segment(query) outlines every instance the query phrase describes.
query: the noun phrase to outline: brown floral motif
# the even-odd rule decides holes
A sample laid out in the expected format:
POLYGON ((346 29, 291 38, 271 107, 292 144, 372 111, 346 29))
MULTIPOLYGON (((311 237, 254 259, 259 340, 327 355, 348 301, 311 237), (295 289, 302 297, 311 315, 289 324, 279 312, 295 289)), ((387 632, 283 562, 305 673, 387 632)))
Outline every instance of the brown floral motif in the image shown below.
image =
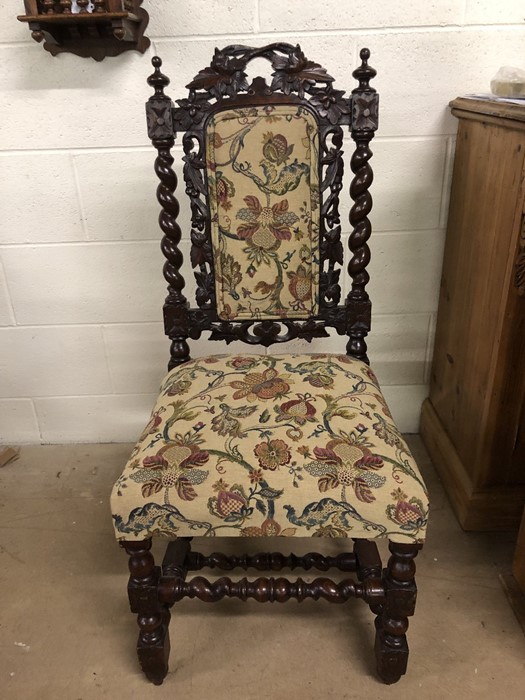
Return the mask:
POLYGON ((268 518, 262 522, 262 526, 249 526, 240 530, 240 536, 245 537, 271 537, 282 536, 280 537, 292 536, 296 533, 296 528, 290 528, 282 529, 280 525, 272 518, 268 518))
POLYGON ((219 148, 223 145, 223 140, 221 136, 218 132, 213 132, 212 137, 212 141, 214 148, 219 148))
POLYGON ((334 384, 334 380, 332 376, 326 372, 319 371, 309 374, 305 379, 305 381, 314 387, 319 388, 332 388, 334 384))
POLYGON ((247 373, 243 381, 231 381, 230 386, 238 390, 233 395, 233 399, 247 398, 248 401, 252 402, 258 399, 266 400, 283 397, 290 391, 290 385, 285 381, 289 378, 288 374, 280 374, 273 368, 268 368, 263 372, 247 373))
POLYGON ((233 521, 241 519, 247 515, 248 499, 242 485, 234 484, 231 488, 222 478, 213 485, 213 489, 217 492, 217 496, 210 497, 208 501, 208 508, 211 513, 222 519, 229 521, 233 521))
MULTIPOLYGON (((350 355, 334 355, 334 359, 338 362, 340 362, 345 365, 352 365, 355 363, 354 358, 349 356, 350 355)), ((365 368, 363 371, 370 369, 369 367, 365 366, 365 368)), ((377 379, 374 380, 376 384, 377 383, 377 379)), ((372 370, 369 371, 373 374, 372 370)))
POLYGON ((176 379, 172 382, 169 383, 165 389, 165 394, 170 397, 185 394, 191 386, 191 381, 181 378, 180 379, 176 379))
POLYGON ((326 448, 314 447, 315 461, 305 465, 305 469, 313 476, 319 477, 318 486, 320 491, 324 492, 342 486, 341 500, 346 500, 346 487, 349 486, 353 488, 358 499, 367 503, 374 501, 375 497, 372 492, 372 488, 380 488, 385 482, 385 477, 373 472, 383 467, 383 460, 379 457, 372 454, 368 448, 336 438, 328 442, 326 448))
POLYGON ((298 425, 305 425, 307 421, 316 421, 316 410, 311 400, 313 398, 308 394, 297 394, 297 398, 284 403, 275 408, 277 415, 276 420, 279 422, 284 421, 296 423, 298 425))
POLYGON ((142 463, 142 468, 138 467, 130 477, 134 481, 142 484, 141 490, 144 497, 148 497, 165 489, 164 503, 169 503, 169 490, 175 488, 179 497, 185 501, 191 501, 197 497, 197 493, 193 487, 200 484, 206 480, 208 472, 198 468, 209 460, 209 454, 194 444, 179 444, 175 443, 166 445, 159 450, 156 455, 145 457, 142 463))
POLYGON ((227 362, 228 366, 235 369, 248 369, 252 367, 257 364, 257 359, 254 357, 243 356, 235 357, 227 362))
POLYGON ((302 264, 297 267, 297 270, 287 272, 287 276, 289 280, 289 290, 293 298, 301 305, 307 300, 310 300, 312 296, 312 281, 311 272, 302 264))
POLYGON ((270 206, 263 207, 256 196, 248 195, 243 200, 247 206, 237 211, 237 218, 247 222, 237 227, 237 235, 242 239, 250 239, 253 244, 264 249, 270 249, 276 247, 276 241, 289 240, 292 236, 289 226, 300 220, 297 215, 288 211, 288 200, 284 199, 270 206))
POLYGON ((391 494, 396 503, 387 506, 386 511, 389 518, 404 529, 410 530, 422 528, 426 521, 427 514, 421 500, 414 497, 408 499, 408 495, 400 488, 396 488, 391 494))
POLYGON ((312 536, 315 537, 340 538, 348 538, 348 531, 340 527, 336 527, 335 525, 329 524, 327 525, 318 527, 312 536))
POLYGON ((392 424, 387 422, 384 418, 377 413, 373 413, 377 421, 372 426, 377 437, 384 441, 388 445, 394 446, 403 449, 403 443, 402 438, 398 430, 392 424))
MULTIPOLYGON (((235 195, 235 188, 233 182, 224 176, 221 172, 217 172, 216 175, 215 192, 218 203, 225 211, 229 210, 232 206, 230 199, 235 195)), ((219 135, 215 134, 216 138, 219 135)))
POLYGON ((274 471, 279 467, 289 463, 291 458, 291 454, 288 446, 283 440, 275 439, 260 443, 254 448, 254 453, 258 458, 260 466, 264 469, 274 471))
MULTIPOLYGON (((349 365, 354 364, 355 360, 351 357, 347 355, 339 354, 335 355, 326 353, 314 353, 310 356, 312 361, 315 360, 331 360, 332 362, 336 362, 340 364, 347 364, 349 365)), ((372 375, 374 374, 367 365, 363 365, 363 372, 366 373, 369 369, 372 375)), ((377 383, 377 380, 374 381, 377 383)))
MULTIPOLYGON (((222 309, 220 313, 220 318, 226 320, 231 320, 237 318, 236 313, 234 313, 230 305, 231 304, 224 303, 222 309)), ((217 279, 219 279, 219 272, 217 275, 217 279)))
POLYGON ((143 441, 150 435, 154 435, 157 431, 159 426, 162 422, 161 414, 165 413, 166 408, 162 407, 153 412, 138 441, 143 441))
POLYGON ((294 145, 289 145, 284 135, 280 134, 275 135, 271 132, 263 133, 263 154, 265 158, 276 165, 280 165, 284 163, 288 160, 294 149, 294 145))
POLYGON ((392 419, 392 416, 390 410, 385 401, 383 396, 379 393, 375 393, 374 392, 373 397, 379 404, 384 414, 388 419, 392 419))
POLYGON ((236 288, 242 281, 241 268, 239 262, 234 259, 232 255, 221 252, 216 252, 217 257, 220 259, 220 265, 217 266, 217 279, 223 286, 224 290, 228 292, 234 299, 238 299, 240 295, 236 292, 236 288))
MULTIPOLYGON (((377 377, 371 368, 367 366, 363 370, 363 372, 370 381, 376 384, 378 383, 377 377)), ((348 357, 347 360, 349 359, 348 357)))
POLYGON ((249 473, 250 483, 254 484, 258 484, 264 480, 264 475, 261 469, 251 469, 249 473))

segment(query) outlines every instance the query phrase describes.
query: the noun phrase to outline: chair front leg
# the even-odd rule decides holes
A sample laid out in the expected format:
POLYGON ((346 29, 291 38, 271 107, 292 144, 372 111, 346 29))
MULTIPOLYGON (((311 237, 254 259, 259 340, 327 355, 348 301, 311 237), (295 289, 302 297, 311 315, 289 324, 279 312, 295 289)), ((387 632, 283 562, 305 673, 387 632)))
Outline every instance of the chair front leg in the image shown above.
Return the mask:
POLYGON ((168 671, 168 663, 170 648, 168 625, 169 627, 170 614, 167 608, 159 604, 158 597, 159 569, 155 565, 153 556, 150 551, 153 540, 149 539, 142 541, 126 541, 121 544, 129 556, 130 579, 128 585, 128 593, 131 611, 138 614, 139 635, 137 643, 137 652, 141 667, 147 678, 156 685, 161 685, 168 671))
POLYGON ((406 671, 409 651, 406 636, 406 632, 408 628, 408 617, 414 615, 417 592, 415 580, 415 564, 414 560, 422 546, 417 544, 404 544, 389 542, 389 548, 391 555, 383 576, 383 580, 385 591, 385 604, 381 614, 376 619, 376 636, 375 649, 378 673, 381 678, 385 683, 390 684, 397 682, 406 671))

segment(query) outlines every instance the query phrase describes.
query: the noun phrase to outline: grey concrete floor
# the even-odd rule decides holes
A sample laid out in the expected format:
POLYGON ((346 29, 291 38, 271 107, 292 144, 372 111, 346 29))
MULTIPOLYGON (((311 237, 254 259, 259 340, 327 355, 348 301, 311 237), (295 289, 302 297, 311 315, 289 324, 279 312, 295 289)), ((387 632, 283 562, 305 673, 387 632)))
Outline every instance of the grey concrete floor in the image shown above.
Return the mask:
MULTIPOLYGON (((126 557, 113 538, 108 505, 109 488, 129 455, 130 445, 24 446, 20 459, 0 470, 0 697, 5 699, 86 700, 93 698, 183 698, 187 700, 239 700, 346 698, 525 698, 525 639, 501 588, 497 575, 510 568, 514 537, 506 533, 462 533, 418 437, 410 437, 411 446, 431 489, 432 517, 428 542, 418 558, 419 606, 409 628, 410 657, 408 674, 395 686, 383 686, 374 675, 372 615, 362 601, 352 601, 342 606, 311 602, 264 605, 228 600, 213 605, 186 600, 175 606, 170 629, 172 644, 170 672, 162 687, 150 686, 143 678, 135 658, 136 625, 128 610, 125 590, 127 575, 126 557)), ((258 541, 250 551, 278 548, 302 552, 317 548, 332 553, 344 550, 344 541, 258 541)), ((198 543, 202 551, 238 551, 247 542, 219 540, 198 543)))

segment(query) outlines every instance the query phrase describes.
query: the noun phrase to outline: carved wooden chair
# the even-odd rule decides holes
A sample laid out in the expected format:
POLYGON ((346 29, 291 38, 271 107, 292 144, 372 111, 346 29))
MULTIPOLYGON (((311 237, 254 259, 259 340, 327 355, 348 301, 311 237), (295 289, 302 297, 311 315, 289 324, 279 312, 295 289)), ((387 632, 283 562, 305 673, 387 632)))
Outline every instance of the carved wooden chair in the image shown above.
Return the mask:
POLYGON ((112 509, 116 536, 130 557, 129 601, 139 623, 138 656, 147 678, 160 685, 168 671, 170 606, 186 597, 212 602, 227 596, 264 602, 311 598, 341 603, 352 597, 362 598, 376 616, 376 653, 379 676, 387 683, 395 683, 406 670, 408 650, 405 633, 416 603, 415 558, 425 537, 428 503, 426 488, 405 441, 394 424, 367 357, 366 336, 370 326, 370 301, 367 293, 372 175, 369 144, 377 127, 378 97, 370 82, 377 72, 368 65, 369 50, 361 50, 361 65, 352 73, 359 83, 348 97, 333 87, 333 78, 319 65, 306 59, 300 48, 279 42, 262 48, 231 46, 215 53, 209 67, 201 70, 189 85, 189 97, 173 104, 163 91, 170 81, 160 71, 161 59, 153 58, 154 72, 147 81, 156 91, 147 104, 149 136, 158 152, 155 167, 160 183, 157 191, 168 294, 164 307, 165 330, 172 342, 169 369, 149 421, 112 493, 112 509), (353 539, 352 551, 338 556, 263 554, 251 556, 204 555, 189 548, 192 537, 336 537, 353 539), (191 360, 188 342, 209 331, 211 340, 240 341, 265 348, 297 338, 310 340, 328 336, 327 326, 348 337, 347 354, 229 354, 191 360), (191 258, 197 284, 196 308, 191 308, 184 294, 174 159, 170 153, 177 132, 183 132, 184 177, 192 211, 191 258), (349 127, 356 145, 352 158, 350 258, 351 289, 341 304, 340 270, 344 259, 338 208, 343 172, 343 127, 349 127), (187 572, 205 568, 234 569, 279 570, 286 568, 357 571, 357 582, 348 577, 337 583, 328 578, 289 580, 285 577, 210 581, 201 576, 186 580, 187 572), (272 63, 272 85, 259 76, 247 83, 246 64, 260 56, 272 63), (150 550, 154 534, 171 538, 161 567, 156 567, 150 550), (374 539, 388 537, 391 556, 384 570, 374 539))

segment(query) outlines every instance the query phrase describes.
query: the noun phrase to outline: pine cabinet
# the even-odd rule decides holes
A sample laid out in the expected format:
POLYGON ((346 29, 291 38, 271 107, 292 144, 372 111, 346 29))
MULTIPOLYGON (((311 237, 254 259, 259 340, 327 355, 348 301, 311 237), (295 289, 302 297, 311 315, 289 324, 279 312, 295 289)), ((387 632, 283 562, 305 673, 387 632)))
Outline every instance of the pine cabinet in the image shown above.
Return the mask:
POLYGON ((490 530, 518 528, 525 501, 525 106, 462 98, 451 102, 452 112, 459 121, 429 397, 423 405, 421 423, 422 436, 463 528, 469 530, 490 530))

